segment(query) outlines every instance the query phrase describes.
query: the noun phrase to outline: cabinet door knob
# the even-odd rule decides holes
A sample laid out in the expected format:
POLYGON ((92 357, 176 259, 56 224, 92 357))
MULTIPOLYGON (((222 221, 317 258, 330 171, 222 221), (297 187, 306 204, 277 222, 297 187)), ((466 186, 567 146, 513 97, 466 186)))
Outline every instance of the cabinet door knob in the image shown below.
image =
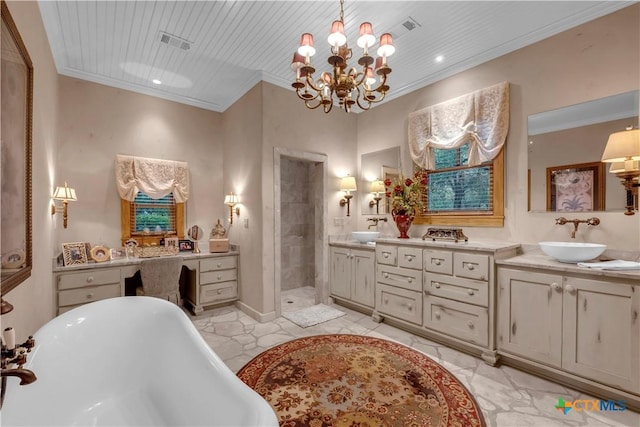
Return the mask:
POLYGON ((383 253, 383 257, 385 258, 389 258, 389 253, 383 253))
POLYGON ((466 265, 468 270, 472 271, 473 269, 474 271, 474 265, 472 264, 467 263, 466 265))
POLYGON ((89 293, 86 295, 86 299, 88 299, 88 300, 93 298, 94 294, 93 293, 89 293))
POLYGON ((439 289, 441 287, 440 283, 436 282, 434 283, 434 287, 439 289))
POLYGON ((222 264, 221 263, 217 263, 217 268, 221 268, 222 264))
POLYGON ((441 315, 439 311, 436 311, 434 314, 434 316, 438 319, 440 319, 441 315))
POLYGON ((554 282, 550 284, 551 288, 555 291, 557 291, 561 290, 561 285, 555 282, 554 282))
POLYGON ((222 293, 222 290, 220 289, 218 289, 217 292, 218 295, 222 293))
POLYGON ((576 293, 576 289, 571 285, 566 285, 565 289, 569 294, 573 294, 576 293))
POLYGON ((384 272, 386 273, 383 273, 383 277, 386 278, 390 277, 389 276, 388 273, 384 272))
POLYGON ((413 260, 413 256, 409 255, 406 256, 406 257, 409 263, 410 262, 413 260))
POLYGON ((468 289, 468 295, 473 296, 474 294, 474 290, 472 289, 468 289))
POLYGON ((408 283, 412 283, 412 278, 408 278, 408 283))
POLYGON ((407 307, 408 311, 412 311, 413 308, 412 305, 408 304, 410 305, 407 305, 407 307))
POLYGON ((471 329, 475 328, 474 327, 474 323, 472 321, 468 321, 468 327, 471 329))
POLYGON ((94 281, 94 277, 92 276, 88 276, 86 280, 87 283, 92 283, 94 281))
POLYGON ((219 274, 217 277, 217 280, 221 280, 222 278, 221 274, 220 276, 219 274))
POLYGON ((438 259, 435 259, 433 263, 437 266, 439 266, 441 263, 442 262, 438 259))

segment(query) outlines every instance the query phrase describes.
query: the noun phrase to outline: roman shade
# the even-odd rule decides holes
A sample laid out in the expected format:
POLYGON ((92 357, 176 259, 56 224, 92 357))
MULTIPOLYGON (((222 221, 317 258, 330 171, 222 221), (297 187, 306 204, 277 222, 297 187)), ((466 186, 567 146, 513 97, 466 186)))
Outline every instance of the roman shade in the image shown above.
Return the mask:
POLYGON ((475 166, 491 160, 499 153, 506 139, 509 125, 509 82, 504 82, 410 113, 408 121, 408 141, 411 157, 418 166, 428 170, 435 169, 434 149, 453 149, 470 142, 468 166, 475 166))
POLYGON ((123 155, 117 155, 115 171, 117 188, 121 198, 133 202, 137 193, 141 191, 154 199, 159 199, 173 192, 174 198, 177 203, 184 203, 189 197, 189 174, 187 162, 173 161, 138 157, 123 155))

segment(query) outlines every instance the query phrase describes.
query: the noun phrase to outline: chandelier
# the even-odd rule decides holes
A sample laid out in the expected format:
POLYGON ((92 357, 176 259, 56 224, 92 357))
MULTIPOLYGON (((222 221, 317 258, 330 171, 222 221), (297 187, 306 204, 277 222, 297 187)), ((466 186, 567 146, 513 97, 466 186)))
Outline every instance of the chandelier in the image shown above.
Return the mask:
POLYGON ((340 107, 349 113, 354 103, 364 110, 368 110, 373 104, 381 102, 390 88, 386 83, 387 76, 392 70, 387 64, 387 58, 395 52, 390 33, 386 33, 381 36, 374 67, 374 58, 369 55, 369 50, 376 42, 371 23, 365 22, 360 25, 357 45, 363 49, 363 55, 357 60, 362 69, 348 68, 348 61, 352 56, 352 50, 348 47, 344 27, 344 0, 340 0, 340 19, 333 22, 328 39, 331 49, 331 55, 328 59, 328 63, 332 66, 332 72, 323 72, 315 82, 312 74, 316 71, 310 62, 310 58, 316 53, 312 34, 304 33, 301 38, 300 46, 294 55, 291 67, 296 73, 296 80, 292 85, 296 90, 298 97, 303 100, 307 108, 315 109, 321 106, 325 113, 331 112, 336 97, 340 107), (373 72, 379 77, 379 84, 374 87, 377 81, 373 72))

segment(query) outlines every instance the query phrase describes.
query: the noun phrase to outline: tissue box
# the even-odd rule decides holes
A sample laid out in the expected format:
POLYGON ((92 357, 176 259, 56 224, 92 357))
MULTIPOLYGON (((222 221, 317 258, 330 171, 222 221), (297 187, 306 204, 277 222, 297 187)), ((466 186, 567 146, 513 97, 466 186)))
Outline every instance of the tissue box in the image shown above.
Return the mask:
POLYGON ((228 252, 230 248, 229 241, 229 239, 210 239, 209 242, 209 252, 211 253, 228 252))

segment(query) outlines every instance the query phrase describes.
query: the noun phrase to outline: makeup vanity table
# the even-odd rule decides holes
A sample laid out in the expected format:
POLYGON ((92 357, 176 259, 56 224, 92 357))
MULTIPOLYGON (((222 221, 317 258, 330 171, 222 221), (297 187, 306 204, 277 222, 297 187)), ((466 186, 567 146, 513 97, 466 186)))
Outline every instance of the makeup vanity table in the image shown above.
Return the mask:
MULTIPOLYGON (((53 274, 56 287, 57 314, 63 313, 80 305, 104 299, 126 295, 125 288, 126 279, 131 278, 139 271, 141 263, 145 258, 130 258, 81 265, 59 266, 54 258, 53 274)), ((185 305, 189 307, 194 314, 199 314, 207 307, 238 300, 238 264, 239 252, 235 249, 225 253, 198 253, 184 252, 177 254, 184 259, 181 280, 187 280, 183 296, 185 305)))

